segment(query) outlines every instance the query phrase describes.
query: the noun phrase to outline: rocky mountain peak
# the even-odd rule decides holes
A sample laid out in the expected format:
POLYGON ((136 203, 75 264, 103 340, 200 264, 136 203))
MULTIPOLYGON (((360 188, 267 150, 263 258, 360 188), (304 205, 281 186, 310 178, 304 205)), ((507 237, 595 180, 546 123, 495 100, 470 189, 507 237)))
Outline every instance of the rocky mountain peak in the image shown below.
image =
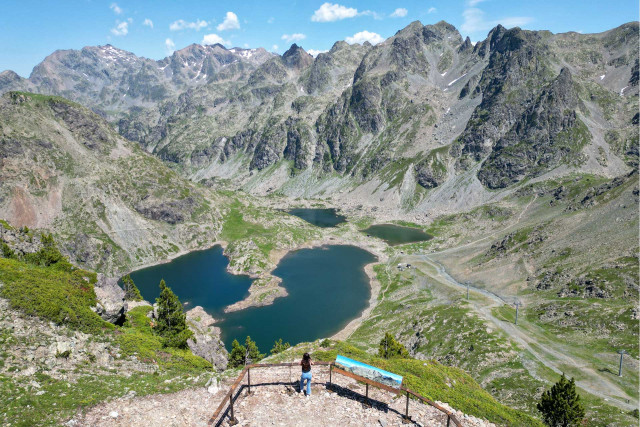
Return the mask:
POLYGON ((313 62, 313 57, 306 52, 303 48, 294 43, 287 51, 283 54, 282 59, 285 65, 290 68, 294 68, 299 70, 309 67, 313 62))

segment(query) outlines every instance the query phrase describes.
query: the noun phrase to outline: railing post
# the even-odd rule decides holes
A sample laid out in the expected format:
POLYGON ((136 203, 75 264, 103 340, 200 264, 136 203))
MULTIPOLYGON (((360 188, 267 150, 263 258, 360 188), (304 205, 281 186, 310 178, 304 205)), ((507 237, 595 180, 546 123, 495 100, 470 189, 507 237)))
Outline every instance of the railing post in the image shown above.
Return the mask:
POLYGON ((332 374, 333 364, 330 364, 329 367, 329 386, 327 389, 328 392, 332 393, 334 392, 333 388, 332 379, 332 374))
POLYGON ((250 372, 250 368, 248 368, 247 371, 247 385, 248 383, 247 394, 250 395, 251 393, 251 385, 250 372))
POLYGON ((451 417, 450 419, 450 415, 451 414, 447 413, 447 427, 451 426, 450 425, 451 417))
POLYGON ((233 426, 234 425, 238 424, 238 422, 234 415, 233 400, 233 391, 230 395, 229 400, 230 398, 230 414, 229 425, 233 426))
POLYGON ((365 395, 366 399, 362 406, 365 408, 371 408, 372 405, 371 404, 369 397, 369 384, 367 383, 365 383, 365 395))
POLYGON ((409 405, 409 393, 407 390, 406 395, 406 399, 405 414, 403 417, 403 423, 407 424, 412 422, 411 421, 411 420, 408 413, 409 405))

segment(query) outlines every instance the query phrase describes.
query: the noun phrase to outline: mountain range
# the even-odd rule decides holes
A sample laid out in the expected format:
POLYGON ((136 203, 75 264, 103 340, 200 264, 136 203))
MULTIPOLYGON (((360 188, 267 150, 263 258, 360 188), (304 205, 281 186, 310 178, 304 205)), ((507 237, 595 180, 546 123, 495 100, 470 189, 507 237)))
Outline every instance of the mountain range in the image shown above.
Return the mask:
POLYGON ((600 34, 553 33, 496 26, 484 40, 474 44, 445 21, 427 26, 415 21, 379 45, 335 43, 329 51, 314 58, 295 43, 281 56, 263 50, 191 45, 158 62, 109 46, 56 51, 35 67, 27 80, 8 70, 0 74, 0 92, 20 90, 62 96, 82 104, 112 123, 119 133, 177 169, 183 176, 196 181, 223 177, 258 195, 276 191, 286 195, 354 200, 399 212, 455 211, 499 198, 517 183, 573 170, 614 177, 637 167, 638 22, 632 22, 600 34))

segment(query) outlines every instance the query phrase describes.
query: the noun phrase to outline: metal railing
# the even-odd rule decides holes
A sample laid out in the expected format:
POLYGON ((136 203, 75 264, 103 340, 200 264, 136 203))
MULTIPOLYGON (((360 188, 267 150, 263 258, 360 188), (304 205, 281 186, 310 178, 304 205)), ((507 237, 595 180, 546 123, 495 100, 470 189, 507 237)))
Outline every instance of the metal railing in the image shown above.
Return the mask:
MULTIPOLYGON (((329 366, 329 386, 332 386, 332 376, 334 372, 356 380, 365 383, 365 398, 369 398, 368 393, 369 385, 388 391, 397 395, 402 394, 406 395, 405 413, 402 417, 404 422, 412 422, 409 413, 409 401, 411 396, 422 402, 435 408, 444 413, 447 417, 446 427, 450 427, 451 423, 458 427, 462 427, 462 425, 452 412, 434 402, 403 386, 396 388, 380 383, 344 370, 336 366, 334 362, 314 362, 314 366, 329 366)), ((246 376, 247 378, 247 394, 251 394, 251 369, 262 368, 285 367, 290 367, 299 366, 299 363, 253 364, 245 366, 232 385, 229 391, 223 398, 220 404, 213 414, 207 425, 214 425, 220 416, 229 412, 229 424, 232 425, 238 424, 234 413, 234 402, 237 396, 233 397, 236 391, 246 376), (228 404, 228 410, 223 412, 223 410, 228 404)))

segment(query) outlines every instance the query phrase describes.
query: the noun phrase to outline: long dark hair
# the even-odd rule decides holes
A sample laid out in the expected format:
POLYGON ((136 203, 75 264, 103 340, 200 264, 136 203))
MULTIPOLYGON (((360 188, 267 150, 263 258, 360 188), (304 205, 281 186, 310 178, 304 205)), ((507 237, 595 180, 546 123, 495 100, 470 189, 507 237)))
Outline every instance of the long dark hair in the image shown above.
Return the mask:
POLYGON ((303 361, 308 362, 311 360, 311 357, 309 353, 307 352, 305 353, 304 353, 303 357, 303 361))

